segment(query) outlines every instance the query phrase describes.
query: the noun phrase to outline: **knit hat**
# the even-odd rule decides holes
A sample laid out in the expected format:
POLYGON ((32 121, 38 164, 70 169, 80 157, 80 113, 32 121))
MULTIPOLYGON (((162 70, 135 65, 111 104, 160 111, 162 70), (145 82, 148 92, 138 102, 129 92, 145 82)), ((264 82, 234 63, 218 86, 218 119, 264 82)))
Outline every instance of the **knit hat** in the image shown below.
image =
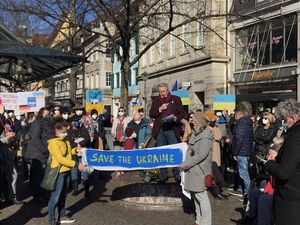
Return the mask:
POLYGON ((134 130, 135 132, 134 128, 126 128, 125 130, 125 134, 128 138, 129 137, 133 134, 134 130))
POLYGON ((60 108, 60 113, 61 115, 65 113, 71 114, 70 113, 70 111, 68 107, 63 106, 63 107, 60 108))
POLYGON ((213 111, 207 111, 205 114, 206 116, 210 121, 215 120, 215 116, 213 111))
POLYGON ((80 104, 76 103, 78 104, 75 104, 74 108, 73 106, 73 110, 77 110, 84 109, 84 107, 80 104))
POLYGON ((193 116, 193 120, 195 120, 195 121, 198 125, 203 127, 206 126, 207 126, 207 122, 206 117, 202 112, 198 112, 193 116))

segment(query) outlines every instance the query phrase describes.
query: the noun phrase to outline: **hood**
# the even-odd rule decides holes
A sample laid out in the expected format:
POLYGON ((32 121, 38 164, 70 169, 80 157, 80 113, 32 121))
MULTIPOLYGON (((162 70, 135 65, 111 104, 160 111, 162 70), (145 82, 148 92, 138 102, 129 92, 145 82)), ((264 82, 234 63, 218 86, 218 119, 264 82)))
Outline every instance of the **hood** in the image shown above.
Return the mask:
POLYGON ((253 122, 251 118, 247 117, 245 117, 241 118, 238 122, 242 122, 250 126, 254 125, 253 124, 253 122))
POLYGON ((214 139, 214 131, 208 127, 206 127, 202 132, 195 136, 196 141, 197 140, 204 139, 204 138, 211 139, 212 142, 214 139))

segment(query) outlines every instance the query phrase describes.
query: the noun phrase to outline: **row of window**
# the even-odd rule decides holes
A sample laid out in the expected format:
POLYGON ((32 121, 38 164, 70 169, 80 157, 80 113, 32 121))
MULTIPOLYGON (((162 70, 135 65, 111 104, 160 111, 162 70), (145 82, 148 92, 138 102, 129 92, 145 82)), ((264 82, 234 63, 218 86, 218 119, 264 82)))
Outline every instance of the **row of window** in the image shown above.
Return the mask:
MULTIPOLYGON (((192 40, 193 29, 191 25, 189 24, 185 24, 187 25, 183 25, 182 30, 183 33, 181 37, 177 32, 173 31, 170 33, 169 38, 169 46, 166 46, 166 38, 164 38, 158 43, 159 47, 157 46, 152 46, 150 49, 150 64, 154 64, 157 58, 161 61, 165 59, 167 50, 169 53, 169 57, 175 57, 177 53, 176 52, 177 47, 176 45, 178 42, 178 37, 183 40, 181 41, 182 51, 180 52, 184 53, 188 51, 188 44, 189 44, 193 45, 192 40), (160 49, 159 50, 158 56, 156 56, 156 49, 160 49)), ((202 46, 205 44, 204 31, 204 26, 202 21, 197 23, 197 28, 195 44, 197 46, 202 46)), ((143 66, 147 66, 147 54, 144 54, 143 59, 143 63, 142 61, 143 66)))
POLYGON ((270 20, 265 22, 241 29, 236 32, 235 45, 235 66, 236 70, 249 69, 266 65, 288 63, 297 61, 297 15, 293 15, 288 17, 270 20))
MULTIPOLYGON (((110 83, 112 88, 120 88, 121 86, 121 76, 120 72, 115 72, 117 73, 111 73, 110 76, 110 83)), ((129 86, 137 85, 138 83, 137 79, 138 73, 138 67, 135 68, 131 69, 130 68, 128 83, 129 86)))

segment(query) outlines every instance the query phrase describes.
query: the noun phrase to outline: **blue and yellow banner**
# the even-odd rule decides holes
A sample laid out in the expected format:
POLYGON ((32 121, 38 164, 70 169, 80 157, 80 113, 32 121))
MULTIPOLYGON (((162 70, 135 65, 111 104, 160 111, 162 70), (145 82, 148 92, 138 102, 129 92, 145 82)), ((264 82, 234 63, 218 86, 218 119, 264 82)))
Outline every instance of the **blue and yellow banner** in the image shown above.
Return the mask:
POLYGON ((84 152, 85 156, 88 166, 92 167, 98 170, 106 170, 110 171, 119 170, 131 170, 150 169, 168 167, 176 167, 183 162, 187 148, 187 143, 180 143, 174 145, 164 146, 156 148, 133 150, 105 151, 101 150, 89 149, 85 149, 84 152))
POLYGON ((214 95, 213 102, 213 110, 221 110, 225 109, 230 110, 234 110, 236 105, 236 99, 235 95, 214 95))
POLYGON ((103 93, 102 91, 94 90, 87 90, 86 95, 86 111, 89 112, 93 109, 96 109, 99 115, 103 113, 103 93))

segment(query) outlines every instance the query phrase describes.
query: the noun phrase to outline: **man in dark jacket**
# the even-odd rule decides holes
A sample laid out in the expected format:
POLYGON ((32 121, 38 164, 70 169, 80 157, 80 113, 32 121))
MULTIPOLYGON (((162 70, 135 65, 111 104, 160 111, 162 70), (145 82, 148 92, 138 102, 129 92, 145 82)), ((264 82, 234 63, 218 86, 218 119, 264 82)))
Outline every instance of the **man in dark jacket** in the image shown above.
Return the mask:
POLYGON ((272 175, 275 180, 275 188, 273 202, 273 211, 272 215, 274 224, 279 225, 299 225, 300 223, 299 211, 300 205, 300 153, 299 149, 300 143, 300 103, 293 99, 289 99, 278 104, 276 108, 276 113, 287 123, 288 129, 284 137, 284 142, 277 155, 272 153, 273 150, 269 150, 269 154, 268 161, 265 165, 266 170, 272 175))
POLYGON ((238 106, 235 111, 235 115, 236 123, 233 133, 232 142, 232 148, 234 160, 237 160, 239 173, 244 183, 244 189, 243 187, 244 196, 246 196, 249 190, 250 184, 250 180, 248 168, 249 164, 249 159, 252 154, 253 142, 253 126, 252 128, 253 121, 247 116, 247 112, 245 108, 241 106, 238 106))
MULTIPOLYGON (((182 103, 180 98, 176 96, 171 95, 167 83, 162 83, 158 85, 159 96, 153 99, 152 105, 150 111, 149 116, 155 120, 152 132, 152 136, 156 139, 157 146, 162 146, 174 144, 178 143, 180 140, 182 129, 181 130, 182 125, 180 122, 184 117, 184 111, 182 103)), ((163 182, 167 180, 168 178, 167 168, 161 168, 160 171, 161 181, 163 182)), ((177 167, 173 168, 174 177, 179 183, 180 179, 179 171, 177 167)))

